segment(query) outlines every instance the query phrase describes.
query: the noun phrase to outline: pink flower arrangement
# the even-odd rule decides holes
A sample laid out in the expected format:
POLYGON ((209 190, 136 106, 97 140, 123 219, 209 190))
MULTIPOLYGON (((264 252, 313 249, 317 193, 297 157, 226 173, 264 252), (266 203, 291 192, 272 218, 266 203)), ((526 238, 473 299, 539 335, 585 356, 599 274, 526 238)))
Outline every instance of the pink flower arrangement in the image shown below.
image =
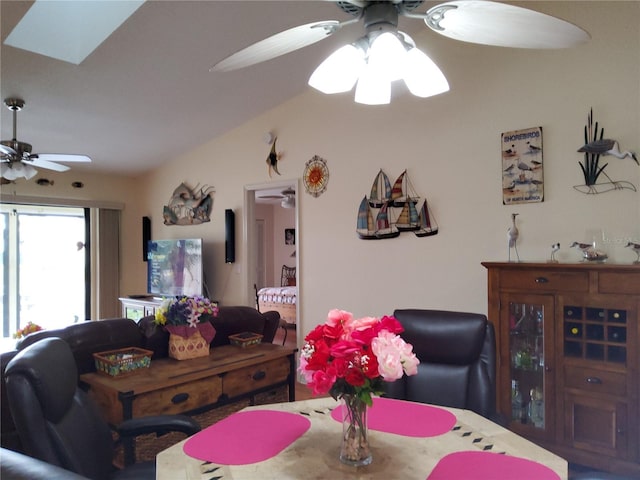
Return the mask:
POLYGON ((199 332, 209 344, 212 341, 216 332, 214 326, 210 323, 210 319, 217 316, 219 310, 216 304, 211 302, 208 298, 200 296, 178 296, 170 298, 164 299, 159 308, 156 309, 154 323, 163 326, 169 333, 187 338, 198 332, 199 332))
POLYGON ((381 318, 368 317, 354 319, 352 313, 335 309, 330 311, 326 322, 318 326, 305 337, 305 344, 301 351, 299 371, 304 377, 308 387, 312 389, 314 395, 330 394, 335 400, 346 395, 355 395, 368 405, 372 405, 372 395, 380 395, 383 391, 383 381, 391 382, 400 378, 404 375, 416 375, 419 361, 413 352, 413 346, 405 342, 398 334, 405 330, 395 317, 385 315, 381 318))

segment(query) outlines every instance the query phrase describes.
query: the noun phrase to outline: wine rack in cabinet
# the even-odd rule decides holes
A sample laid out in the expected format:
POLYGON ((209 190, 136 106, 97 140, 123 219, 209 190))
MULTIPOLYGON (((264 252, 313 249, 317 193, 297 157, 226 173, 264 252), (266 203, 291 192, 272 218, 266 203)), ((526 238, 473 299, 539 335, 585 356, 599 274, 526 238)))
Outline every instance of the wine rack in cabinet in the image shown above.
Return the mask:
POLYGON ((498 355, 497 390, 498 410, 510 420, 509 428, 575 463, 640 478, 640 328, 640 267, 633 265, 591 264, 497 263, 485 262, 488 273, 488 317, 496 326, 498 355))

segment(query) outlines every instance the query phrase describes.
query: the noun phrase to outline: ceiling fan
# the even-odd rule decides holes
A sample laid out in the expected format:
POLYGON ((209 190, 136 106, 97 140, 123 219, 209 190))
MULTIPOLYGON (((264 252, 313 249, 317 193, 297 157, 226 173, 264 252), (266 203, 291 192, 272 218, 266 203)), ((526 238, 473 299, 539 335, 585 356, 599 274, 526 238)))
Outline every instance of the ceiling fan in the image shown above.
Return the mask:
MULTIPOLYGON (((342 28, 362 21, 366 34, 351 45, 354 51, 338 65, 330 65, 331 75, 344 77, 338 86, 325 84, 330 80, 318 81, 317 75, 324 65, 343 49, 337 51, 318 67, 308 84, 326 93, 336 93, 349 91, 357 81, 359 89, 363 81, 371 82, 364 73, 373 60, 373 53, 376 40, 390 33, 397 38, 404 54, 418 51, 420 55, 412 55, 411 62, 420 63, 423 70, 413 81, 402 75, 388 80, 404 79, 412 94, 423 97, 448 91, 448 84, 437 66, 416 48, 415 42, 405 33, 397 30, 399 16, 423 20, 432 31, 456 40, 494 46, 541 49, 572 47, 589 40, 590 36, 586 31, 566 21, 532 10, 503 3, 481 0, 462 0, 446 2, 435 6, 422 13, 417 9, 423 4, 423 0, 394 0, 380 1, 358 0, 341 0, 336 2, 337 6, 355 18, 344 21, 328 20, 305 24, 283 31, 244 48, 217 62, 210 70, 224 72, 243 68, 275 58, 315 43, 330 36, 342 28), (435 78, 438 85, 430 89, 420 88, 420 83, 435 78), (353 70, 356 63, 358 68, 346 75, 341 70, 353 70)), ((376 73, 380 75, 393 75, 398 72, 387 73, 389 68, 379 68, 376 73)))
POLYGON ((281 198, 281 207, 286 208, 295 208, 295 191, 291 188, 286 188, 279 194, 274 194, 268 193, 264 195, 260 195, 257 197, 261 199, 280 200, 281 198))
POLYGON ((37 174, 36 167, 62 172, 69 170, 68 166, 59 164, 54 162, 91 162, 91 158, 85 155, 67 154, 58 154, 32 153, 32 145, 21 141, 17 140, 17 112, 21 110, 25 104, 24 100, 15 98, 7 98, 4 102, 5 106, 13 112, 13 136, 12 140, 4 140, 0 141, 0 167, 2 179, 12 181, 22 177, 29 179, 37 174))

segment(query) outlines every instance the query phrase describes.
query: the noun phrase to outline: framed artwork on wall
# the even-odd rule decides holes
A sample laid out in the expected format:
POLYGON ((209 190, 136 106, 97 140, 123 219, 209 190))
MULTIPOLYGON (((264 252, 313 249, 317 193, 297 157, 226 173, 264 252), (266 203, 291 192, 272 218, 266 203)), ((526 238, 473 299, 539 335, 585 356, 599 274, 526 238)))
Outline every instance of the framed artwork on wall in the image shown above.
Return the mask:
POLYGON ((528 129, 505 132, 501 134, 501 152, 503 205, 526 203, 535 203, 544 201, 543 161, 542 138, 542 127, 533 127, 528 129))
POLYGON ((291 228, 286 228, 285 231, 285 244, 288 245, 295 245, 295 229, 291 228))

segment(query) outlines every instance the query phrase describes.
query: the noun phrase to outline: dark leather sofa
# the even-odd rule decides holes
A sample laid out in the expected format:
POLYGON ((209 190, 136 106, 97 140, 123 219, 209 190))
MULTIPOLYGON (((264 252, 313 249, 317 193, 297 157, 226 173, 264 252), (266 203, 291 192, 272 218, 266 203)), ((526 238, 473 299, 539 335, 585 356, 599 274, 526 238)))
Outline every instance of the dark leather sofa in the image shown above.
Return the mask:
MULTIPOLYGON (((3 353, 0 357, 0 367, 2 374, 0 389, 0 447, 21 452, 23 451, 10 411, 6 394, 4 372, 7 364, 19 351, 36 342, 49 337, 59 337, 66 341, 71 347, 78 369, 78 375, 95 371, 93 353, 129 347, 145 348, 154 352, 151 360, 168 356, 168 333, 153 324, 153 317, 145 317, 137 323, 132 320, 122 318, 88 321, 57 330, 43 330, 29 335, 17 343, 16 350, 3 353)), ((212 348, 229 343, 228 335, 248 331, 262 334, 264 343, 271 343, 278 329, 280 317, 277 311, 261 313, 254 308, 243 306, 221 306, 217 317, 213 317, 211 322, 216 330, 216 335, 211 344, 212 348)))

